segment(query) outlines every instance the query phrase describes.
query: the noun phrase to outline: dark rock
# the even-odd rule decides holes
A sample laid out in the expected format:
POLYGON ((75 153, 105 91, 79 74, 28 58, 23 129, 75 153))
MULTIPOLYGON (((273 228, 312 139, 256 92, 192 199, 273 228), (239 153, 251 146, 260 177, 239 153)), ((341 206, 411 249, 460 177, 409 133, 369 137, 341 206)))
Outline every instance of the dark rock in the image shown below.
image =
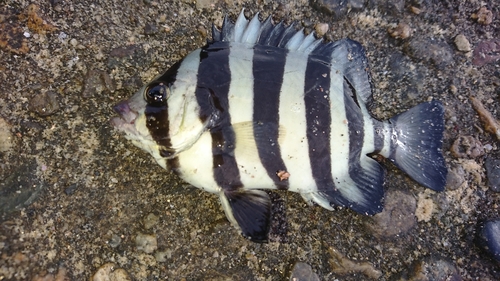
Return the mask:
POLYGON ((318 281, 320 280, 317 274, 313 271, 311 266, 305 263, 301 262, 297 262, 294 266, 290 277, 290 281, 318 281))
POLYGON ((41 93, 37 94, 30 100, 29 105, 29 109, 33 112, 37 113, 38 115, 43 117, 51 115, 55 113, 60 108, 57 99, 57 94, 49 91, 50 92, 41 93))
POLYGON ((491 220, 486 222, 480 226, 479 237, 478 237, 480 247, 493 257, 495 260, 500 261, 500 218, 495 220, 491 220))
POLYGON ((158 33, 158 28, 155 24, 151 24, 149 23, 145 25, 144 30, 144 34, 147 35, 152 35, 158 33))
POLYGON ((363 9, 367 0, 314 0, 311 4, 314 8, 320 11, 334 16, 334 19, 339 19, 347 15, 349 11, 358 11, 363 9))
POLYGON ((104 71, 98 70, 89 70, 85 78, 83 90, 82 95, 85 97, 89 97, 94 95, 99 94, 105 91, 114 92, 115 90, 115 84, 109 75, 109 74, 104 71))
POLYGON ((3 219, 4 216, 20 208, 30 205, 40 195, 40 191, 43 189, 44 185, 35 175, 35 171, 37 166, 36 163, 27 163, 26 165, 17 167, 16 170, 12 171, 10 175, 0 181, 0 219, 3 219))
POLYGON ((449 169, 449 174, 448 172, 447 179, 446 188, 449 190, 455 190, 461 186, 465 181, 465 172, 462 166, 458 165, 449 169))
POLYGON ((472 63, 477 66, 482 66, 486 64, 494 62, 500 59, 500 39, 494 39, 482 41, 474 48, 473 55, 472 63))
POLYGON ((450 45, 444 41, 431 38, 427 38, 415 37, 405 44, 404 48, 404 52, 415 60, 418 61, 423 61, 434 66, 439 69, 443 69, 448 66, 453 62, 453 51, 450 45))
POLYGON ((416 201, 414 197, 402 191, 396 190, 389 190, 386 195, 383 212, 377 214, 372 218, 372 222, 367 225, 373 233, 376 236, 380 238, 389 238, 401 234, 406 233, 416 225, 415 210, 416 212, 416 201))
POLYGON ((110 51, 110 57, 124 58, 125 57, 133 55, 139 47, 136 45, 127 45, 129 46, 124 46, 115 48, 110 51))
POLYGON ((488 183, 491 190, 495 192, 500 192, 500 160, 498 159, 494 159, 490 157, 488 157, 485 162, 486 171, 487 173, 488 183))
POLYGON ((70 195, 74 194, 78 187, 76 184, 73 184, 71 185, 64 190, 64 191, 66 195, 70 195))

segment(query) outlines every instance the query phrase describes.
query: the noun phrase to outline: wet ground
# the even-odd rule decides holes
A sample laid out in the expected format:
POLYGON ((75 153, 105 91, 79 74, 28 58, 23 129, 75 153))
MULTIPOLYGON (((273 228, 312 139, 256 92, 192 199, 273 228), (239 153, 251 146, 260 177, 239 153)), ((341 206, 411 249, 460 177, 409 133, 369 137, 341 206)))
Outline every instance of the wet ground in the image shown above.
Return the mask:
POLYGON ((493 176, 500 165, 484 165, 500 158, 494 117, 498 115, 500 36, 500 11, 496 1, 371 0, 329 1, 210 1, 176 1, 165 3, 147 0, 65 1, 57 0, 33 2, 5 0, 0 3, 0 243, 0 280, 107 280, 111 277, 127 280, 287 280, 292 277, 298 280, 500 280, 499 264, 477 245, 477 232, 481 221, 499 218, 500 195, 493 176), (309 206, 296 194, 281 192, 274 196, 276 216, 270 244, 256 244, 242 238, 226 219, 217 197, 190 186, 160 168, 147 154, 135 147, 112 129, 108 122, 115 103, 129 96, 143 84, 206 41, 213 21, 219 27, 226 13, 234 20, 243 6, 248 17, 261 10, 262 17, 272 15, 274 20, 297 21, 307 32, 324 30, 329 41, 348 37, 361 42, 366 48, 374 84, 374 102, 370 108, 375 117, 384 120, 430 98, 442 101, 446 109, 446 129, 443 148, 450 173, 447 191, 439 193, 426 190, 387 162, 385 211, 373 217, 362 216, 345 209, 330 212, 317 206, 309 206), (493 116, 486 127, 472 105, 472 96, 493 116))

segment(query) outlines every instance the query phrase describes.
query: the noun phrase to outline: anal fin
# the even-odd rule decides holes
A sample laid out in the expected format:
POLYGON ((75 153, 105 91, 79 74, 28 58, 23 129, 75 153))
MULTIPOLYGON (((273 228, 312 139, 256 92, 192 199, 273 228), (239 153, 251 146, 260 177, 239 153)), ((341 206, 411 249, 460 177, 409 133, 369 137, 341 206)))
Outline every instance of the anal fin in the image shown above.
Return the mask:
POLYGON ((271 209, 271 200, 266 192, 259 190, 236 190, 221 192, 220 197, 221 202, 227 217, 232 223, 240 228, 243 236, 254 242, 267 242, 270 227, 271 209))

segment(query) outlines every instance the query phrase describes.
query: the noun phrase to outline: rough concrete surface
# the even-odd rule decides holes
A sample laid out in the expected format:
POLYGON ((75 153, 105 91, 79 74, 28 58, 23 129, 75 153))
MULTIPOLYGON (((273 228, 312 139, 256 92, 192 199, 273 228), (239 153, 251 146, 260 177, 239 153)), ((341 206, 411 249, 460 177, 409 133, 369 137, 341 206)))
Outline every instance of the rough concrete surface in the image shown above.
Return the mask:
POLYGON ((493 117, 498 117, 499 107, 500 8, 496 0, 429 0, 273 1, 205 0, 191 1, 113 0, 91 1, 51 0, 47 1, 1 0, 0 8, 0 280, 301 280, 300 276, 323 280, 357 280, 375 278, 381 280, 500 280, 500 266, 477 243, 478 223, 499 217, 500 194, 489 189, 484 164, 486 158, 500 159, 498 140, 488 131, 471 105, 470 97, 475 97, 493 117), (376 219, 339 208, 332 212, 317 206, 308 206, 297 193, 277 192, 276 215, 269 244, 257 244, 246 240, 228 223, 216 196, 187 185, 154 163, 150 156, 137 148, 112 129, 107 120, 114 115, 112 106, 194 49, 203 46, 210 33, 212 21, 219 27, 225 14, 235 19, 243 6, 248 17, 260 11, 263 18, 272 15, 275 21, 296 22, 308 32, 327 29, 325 36, 329 41, 349 37, 364 44, 370 62, 375 102, 369 107, 374 117, 385 120, 424 101, 434 99, 442 101, 446 110, 446 127, 443 149, 448 166, 453 169, 451 184, 443 193, 428 192, 390 164, 386 162, 386 190, 412 197, 419 204, 408 204, 412 210, 398 210, 394 215, 421 210, 426 218, 402 220, 397 218, 376 219), (457 139, 467 136, 483 153, 459 153, 471 149, 463 142, 457 144, 458 153, 451 153, 450 148, 457 139), (307 274, 292 276, 292 270, 298 261, 311 267, 307 274), (374 231, 374 227, 392 229, 384 223, 398 222, 402 231, 374 231))

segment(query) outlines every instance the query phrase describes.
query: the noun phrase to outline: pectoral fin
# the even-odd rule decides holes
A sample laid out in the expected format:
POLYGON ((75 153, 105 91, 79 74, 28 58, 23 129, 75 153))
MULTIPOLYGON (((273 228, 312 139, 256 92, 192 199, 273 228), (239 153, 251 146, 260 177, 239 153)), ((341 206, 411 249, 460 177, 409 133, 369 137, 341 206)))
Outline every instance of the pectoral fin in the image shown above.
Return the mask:
POLYGON ((237 190, 233 191, 226 191, 220 194, 220 199, 227 217, 234 225, 239 227, 243 236, 254 242, 267 242, 270 227, 271 209, 271 202, 267 193, 260 190, 237 190))

